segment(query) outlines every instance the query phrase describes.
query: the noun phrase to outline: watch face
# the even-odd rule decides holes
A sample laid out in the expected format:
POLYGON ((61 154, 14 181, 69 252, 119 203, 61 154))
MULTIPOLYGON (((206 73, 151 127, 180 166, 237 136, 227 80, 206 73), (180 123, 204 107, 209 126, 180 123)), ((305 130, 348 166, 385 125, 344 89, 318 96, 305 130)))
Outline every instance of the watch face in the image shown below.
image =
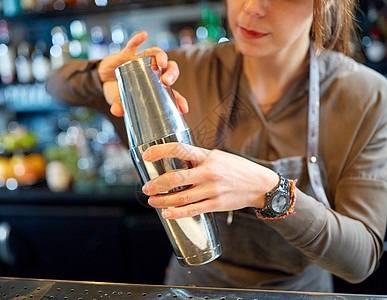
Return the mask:
POLYGON ((289 199, 288 196, 282 193, 277 193, 279 194, 274 195, 271 201, 271 208, 277 213, 282 213, 287 207, 289 199))

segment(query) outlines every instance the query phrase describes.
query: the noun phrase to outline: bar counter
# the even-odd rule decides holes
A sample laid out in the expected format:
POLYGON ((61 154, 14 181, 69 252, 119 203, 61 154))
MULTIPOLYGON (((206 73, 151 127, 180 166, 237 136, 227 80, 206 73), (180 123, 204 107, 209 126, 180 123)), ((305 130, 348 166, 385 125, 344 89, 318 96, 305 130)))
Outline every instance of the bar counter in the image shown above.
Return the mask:
POLYGON ((332 299, 348 300, 365 299, 369 300, 378 299, 387 299, 387 296, 319 293, 301 292, 276 291, 245 289, 231 289, 188 287, 153 285, 126 284, 94 282, 52 280, 35 279, 13 278, 0 277, 0 294, 2 300, 14 299, 15 300, 23 299, 28 300, 87 300, 112 299, 110 300, 133 299, 203 299, 232 300, 263 299, 267 300, 284 299, 296 300, 301 299, 317 299, 315 300, 332 299))

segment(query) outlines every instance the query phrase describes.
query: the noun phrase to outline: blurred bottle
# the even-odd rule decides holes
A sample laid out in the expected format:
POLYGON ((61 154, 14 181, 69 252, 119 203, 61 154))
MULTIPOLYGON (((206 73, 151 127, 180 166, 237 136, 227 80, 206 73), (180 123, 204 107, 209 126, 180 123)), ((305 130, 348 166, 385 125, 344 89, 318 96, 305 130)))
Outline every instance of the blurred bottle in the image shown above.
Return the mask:
POLYGON ((138 181, 135 172, 133 163, 129 154, 127 150, 121 144, 113 143, 107 143, 104 145, 103 162, 99 169, 100 176, 104 178, 105 182, 110 185, 120 185, 118 184, 128 185, 138 181))
POLYGON ((386 49, 387 27, 387 18, 385 13, 387 12, 385 5, 381 7, 377 7, 376 4, 371 2, 368 6, 368 10, 366 16, 370 25, 368 29, 368 36, 370 40, 366 47, 365 52, 368 59, 372 62, 378 63, 385 59, 387 54, 386 49))
POLYGON ((105 27, 99 26, 95 26, 90 29, 90 32, 91 40, 88 47, 88 56, 90 60, 101 59, 109 55, 109 44, 106 37, 107 37, 107 30, 105 27))
POLYGON ((385 3, 387 1, 379 0, 374 1, 361 1, 360 9, 366 13, 362 14, 359 14, 358 18, 361 29, 363 48, 357 50, 364 51, 365 57, 358 59, 364 63, 370 62, 373 63, 378 64, 387 59, 387 43, 386 45, 387 37, 387 7, 385 3))
POLYGON ((36 0, 33 10, 37 12, 43 12, 53 10, 53 0, 36 0))
POLYGON ((11 17, 18 15, 19 15, 22 13, 22 9, 19 0, 6 0, 2 2, 2 11, 4 16, 11 17))
MULTIPOLYGON (((63 10, 69 8, 84 8, 88 7, 89 3, 89 0, 52 0, 52 9, 57 10, 63 10)), ((48 1, 50 0, 42 0, 44 1, 48 1)))
POLYGON ((184 28, 179 32, 179 43, 181 47, 188 47, 196 43, 195 34, 193 29, 188 27, 184 28))
POLYGON ((174 35, 169 31, 160 31, 156 36, 156 41, 157 47, 161 48, 162 50, 167 51, 171 49, 176 48, 178 45, 178 43, 174 35))
POLYGON ((387 54, 386 49, 386 45, 383 39, 382 32, 377 26, 374 26, 370 31, 368 36, 365 37, 364 36, 362 40, 364 45, 366 46, 365 51, 367 57, 369 61, 376 63, 378 63, 385 59, 387 54))
POLYGON ((71 22, 70 27, 70 33, 73 40, 70 42, 69 47, 70 54, 72 58, 81 59, 87 59, 88 57, 88 38, 86 25, 84 21, 79 20, 75 20, 71 22))
POLYGON ((127 42, 128 36, 127 29, 123 28, 121 24, 112 24, 111 29, 111 38, 112 42, 109 45, 109 54, 113 54, 118 52, 125 46, 124 44, 126 40, 127 42))
POLYGON ((62 11, 63 10, 66 8, 66 3, 62 0, 54 0, 52 6, 54 10, 62 11))
POLYGON ((15 64, 14 66, 15 58, 15 51, 11 43, 10 30, 8 24, 5 20, 0 20, 0 77, 3 84, 11 84, 15 79, 15 64))
POLYGON ((0 18, 0 43, 8 44, 10 41, 10 29, 8 24, 5 20, 1 20, 0 18))
POLYGON ((32 61, 32 73, 34 77, 37 82, 45 82, 51 70, 51 65, 50 60, 48 57, 47 45, 46 44, 42 39, 35 44, 35 48, 31 55, 32 61))
POLYGON ((17 56, 15 60, 15 63, 17 78, 20 83, 28 83, 33 81, 32 67, 31 54, 31 46, 27 41, 23 40, 19 44, 17 48, 17 56))
POLYGON ((215 44, 217 43, 226 36, 226 31, 222 24, 220 15, 215 12, 211 9, 209 5, 203 4, 201 8, 201 19, 196 30, 196 38, 198 43, 211 44, 215 44))
POLYGON ((53 160, 47 164, 46 171, 46 179, 47 185, 50 190, 54 192, 64 192, 71 189, 72 181, 73 181, 73 177, 70 171, 66 165, 62 162, 57 160, 53 160))
POLYGON ((94 0, 94 1, 97 7, 98 6, 103 6, 101 7, 106 6, 108 5, 108 0, 94 0))
POLYGON ((35 6, 36 6, 37 2, 37 0, 20 0, 20 5, 23 12, 23 13, 27 13, 33 11, 35 6))
POLYGON ((61 67, 65 62, 72 58, 69 51, 69 42, 66 30, 63 26, 56 26, 51 30, 52 42, 52 46, 50 49, 50 55, 51 65, 52 69, 56 69, 61 67))
POLYGON ((77 3, 77 7, 80 8, 87 8, 89 5, 89 0, 78 0, 77 3))
POLYGON ((67 7, 68 6, 77 6, 77 4, 78 0, 64 0, 64 1, 67 7))

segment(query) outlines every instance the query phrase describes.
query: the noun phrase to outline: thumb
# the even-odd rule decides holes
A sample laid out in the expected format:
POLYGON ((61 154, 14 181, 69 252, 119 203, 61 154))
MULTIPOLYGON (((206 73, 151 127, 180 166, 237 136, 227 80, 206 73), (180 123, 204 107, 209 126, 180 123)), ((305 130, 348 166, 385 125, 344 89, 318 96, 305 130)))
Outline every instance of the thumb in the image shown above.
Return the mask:
POLYGON ((116 79, 115 74, 115 69, 120 65, 132 59, 136 58, 136 53, 141 45, 147 38, 147 31, 142 31, 137 33, 129 40, 124 48, 119 52, 108 56, 101 61, 98 67, 98 74, 100 79, 103 83, 109 81, 113 81, 116 79))
POLYGON ((127 55, 131 56, 135 56, 138 50, 142 43, 144 43, 147 39, 148 36, 146 31, 142 31, 133 35, 133 37, 129 39, 129 40, 125 46, 121 51, 122 52, 123 52, 127 55))

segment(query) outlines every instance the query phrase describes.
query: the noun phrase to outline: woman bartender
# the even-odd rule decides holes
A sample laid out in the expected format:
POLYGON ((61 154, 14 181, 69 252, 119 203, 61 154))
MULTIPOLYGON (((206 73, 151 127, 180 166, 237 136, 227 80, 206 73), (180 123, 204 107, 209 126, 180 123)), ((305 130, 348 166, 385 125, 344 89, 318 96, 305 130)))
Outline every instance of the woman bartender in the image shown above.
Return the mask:
POLYGON ((383 250, 387 210, 387 81, 382 76, 344 55, 350 52, 354 0, 227 0, 228 19, 235 41, 211 47, 195 47, 170 51, 167 55, 156 47, 139 54, 135 53, 147 37, 145 31, 136 34, 122 51, 99 61, 71 61, 53 74, 47 84, 48 91, 58 99, 70 105, 83 105, 99 109, 111 119, 124 140, 125 132, 121 118, 113 117, 123 115, 114 73, 115 68, 128 60, 145 55, 155 55, 158 65, 164 70, 162 81, 185 95, 188 101, 177 93, 178 104, 195 136, 197 147, 179 144, 166 144, 152 147, 144 155, 144 159, 151 161, 171 156, 190 161, 194 168, 160 176, 143 186, 143 192, 150 196, 149 204, 155 207, 176 207, 164 210, 164 218, 180 218, 215 210, 223 248, 222 256, 210 264, 189 269, 180 267, 174 258, 170 262, 166 284, 332 292, 331 273, 353 283, 362 281, 375 270, 383 250), (158 193, 183 185, 193 186, 173 195, 163 196, 158 193), (281 193, 286 196, 275 201, 273 197, 281 193))

